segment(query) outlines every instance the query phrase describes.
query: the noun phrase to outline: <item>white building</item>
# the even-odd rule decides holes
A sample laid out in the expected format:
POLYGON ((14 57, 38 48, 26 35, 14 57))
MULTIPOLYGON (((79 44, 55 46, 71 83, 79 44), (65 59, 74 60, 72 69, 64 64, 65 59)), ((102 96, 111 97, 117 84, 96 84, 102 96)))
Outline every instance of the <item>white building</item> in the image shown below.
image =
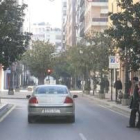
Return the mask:
POLYGON ((66 30, 66 25, 67 11, 67 0, 62 0, 62 39, 61 44, 62 42, 62 48, 65 49, 66 40, 65 39, 66 33, 65 28, 66 30))
POLYGON ((51 25, 49 23, 45 23, 44 22, 40 23, 35 23, 31 25, 31 31, 33 35, 32 36, 32 40, 36 41, 37 40, 45 41, 45 42, 49 41, 51 43, 56 46, 57 49, 61 49, 61 29, 57 28, 51 28, 51 25))

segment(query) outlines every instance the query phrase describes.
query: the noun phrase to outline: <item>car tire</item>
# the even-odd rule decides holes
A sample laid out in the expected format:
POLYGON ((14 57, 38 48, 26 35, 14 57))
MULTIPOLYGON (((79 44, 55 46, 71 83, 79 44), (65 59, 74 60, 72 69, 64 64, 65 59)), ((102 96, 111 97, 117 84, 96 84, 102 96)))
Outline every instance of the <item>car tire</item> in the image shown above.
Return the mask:
POLYGON ((70 116, 69 121, 70 123, 74 123, 75 121, 75 116, 70 116))
POLYGON ((34 117, 33 116, 29 116, 28 114, 28 123, 34 123, 35 121, 34 117))

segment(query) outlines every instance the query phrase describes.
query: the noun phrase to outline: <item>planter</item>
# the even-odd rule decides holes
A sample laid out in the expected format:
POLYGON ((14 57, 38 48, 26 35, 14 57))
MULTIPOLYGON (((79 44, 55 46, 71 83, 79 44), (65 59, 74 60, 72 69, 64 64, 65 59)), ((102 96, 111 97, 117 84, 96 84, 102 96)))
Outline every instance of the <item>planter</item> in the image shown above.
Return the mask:
POLYGON ((121 102, 122 105, 125 106, 130 105, 130 101, 132 100, 128 99, 122 99, 121 102))
POLYGON ((13 89, 9 89, 8 94, 9 95, 14 95, 14 90, 13 89))
POLYGON ((99 93, 98 96, 100 99, 105 99, 105 94, 103 94, 99 93))
POLYGON ((16 88, 15 91, 16 92, 20 92, 20 88, 16 88))

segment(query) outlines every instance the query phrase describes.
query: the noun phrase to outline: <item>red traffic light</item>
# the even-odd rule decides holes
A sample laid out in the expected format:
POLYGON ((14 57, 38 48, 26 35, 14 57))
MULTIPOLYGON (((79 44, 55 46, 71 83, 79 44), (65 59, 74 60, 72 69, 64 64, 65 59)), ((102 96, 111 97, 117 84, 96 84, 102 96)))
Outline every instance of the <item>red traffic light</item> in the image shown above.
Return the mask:
POLYGON ((51 69, 47 69, 47 74, 51 74, 52 72, 52 70, 51 69))

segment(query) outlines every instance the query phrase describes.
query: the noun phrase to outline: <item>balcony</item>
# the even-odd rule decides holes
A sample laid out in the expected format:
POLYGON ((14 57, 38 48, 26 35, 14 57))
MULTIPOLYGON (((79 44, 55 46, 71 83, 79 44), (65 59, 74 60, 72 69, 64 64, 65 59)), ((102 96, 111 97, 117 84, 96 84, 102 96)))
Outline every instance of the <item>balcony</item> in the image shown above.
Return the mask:
POLYGON ((109 10, 108 12, 108 9, 101 9, 101 12, 99 13, 104 14, 108 14, 109 10))
POLYGON ((108 18, 92 18, 92 25, 97 26, 107 26, 108 20, 108 18))
POLYGON ((101 6, 106 7, 107 6, 108 8, 108 0, 92 0, 92 4, 91 2, 92 6, 98 6, 103 7, 101 6))

